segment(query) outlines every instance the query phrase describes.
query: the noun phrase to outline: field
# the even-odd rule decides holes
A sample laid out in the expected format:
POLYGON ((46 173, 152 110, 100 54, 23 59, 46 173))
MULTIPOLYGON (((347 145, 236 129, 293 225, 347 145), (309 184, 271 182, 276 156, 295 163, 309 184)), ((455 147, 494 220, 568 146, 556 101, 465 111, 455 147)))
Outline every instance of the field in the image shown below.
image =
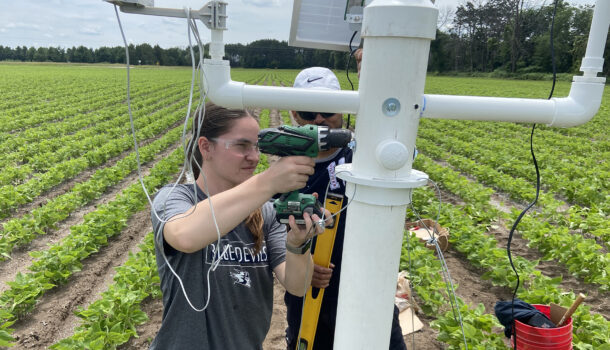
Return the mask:
MULTIPOLYGON (((123 66, 0 64, 0 325, 0 347, 13 342, 18 349, 146 349, 160 326, 162 308, 152 244, 148 202, 140 184, 126 102, 126 74, 123 66)), ((510 299, 516 281, 505 252, 509 229, 520 211, 535 196, 535 173, 528 148, 531 126, 506 123, 461 122, 423 119, 416 144, 420 152, 413 167, 427 173, 440 186, 443 202, 439 222, 450 231, 451 245, 445 256, 456 290, 469 349, 504 349, 507 344, 492 311, 496 301, 510 299)), ((610 349, 610 136, 610 90, 606 88, 601 109, 592 121, 574 129, 556 129, 538 125, 533 141, 543 181, 538 205, 522 220, 511 246, 521 281, 518 297, 532 304, 555 302, 569 307, 575 293, 586 293, 587 299, 574 316, 574 345, 576 349, 610 349)), ((180 138, 187 105, 191 69, 141 67, 131 70, 131 96, 144 182, 151 193, 177 177, 183 162, 180 138)), ((409 271, 425 329, 405 339, 409 349, 460 348, 462 334, 451 309, 437 258, 419 242, 405 236, 401 268, 409 271)), ((428 77, 426 93, 546 98, 551 84, 547 82, 428 77)), ((233 79, 252 84, 290 86, 297 71, 267 70, 232 70, 233 79)), ((265 349, 282 349, 284 327, 281 287, 276 288, 276 307, 265 349)), ((438 203, 434 187, 415 190, 413 205, 422 217, 436 217, 438 203)), ((261 128, 291 122, 287 111, 255 109, 261 128)), ((567 96, 569 84, 559 82, 554 96, 567 96)), ((337 72, 344 90, 350 88, 344 72, 337 72)), ((414 211, 408 210, 408 220, 414 220, 414 211)))

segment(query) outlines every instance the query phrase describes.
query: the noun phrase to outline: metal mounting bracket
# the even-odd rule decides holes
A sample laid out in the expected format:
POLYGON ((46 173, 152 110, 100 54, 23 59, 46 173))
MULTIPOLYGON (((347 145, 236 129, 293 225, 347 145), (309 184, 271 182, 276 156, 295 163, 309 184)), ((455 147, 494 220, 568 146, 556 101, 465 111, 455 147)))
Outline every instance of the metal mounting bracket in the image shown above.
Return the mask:
MULTIPOLYGON (((228 17, 226 13, 227 2, 214 0, 207 3, 199 10, 190 10, 190 17, 200 19, 207 28, 214 30, 227 30, 226 22, 228 17)), ((170 17, 187 18, 186 9, 159 8, 152 6, 145 6, 144 4, 149 2, 142 0, 104 0, 107 2, 120 6, 120 10, 125 13, 160 16, 165 17, 170 17)), ((148 0, 152 4, 152 0, 148 0)))

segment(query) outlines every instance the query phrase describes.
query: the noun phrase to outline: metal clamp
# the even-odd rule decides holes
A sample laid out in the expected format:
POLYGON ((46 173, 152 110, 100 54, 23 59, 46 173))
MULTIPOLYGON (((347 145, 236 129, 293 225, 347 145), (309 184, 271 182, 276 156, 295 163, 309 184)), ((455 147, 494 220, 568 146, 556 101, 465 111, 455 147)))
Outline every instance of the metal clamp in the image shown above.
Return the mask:
POLYGON ((210 1, 199 11, 199 15, 201 20, 209 29, 222 30, 227 30, 226 22, 228 15, 227 17, 226 11, 227 3, 223 1, 210 1))

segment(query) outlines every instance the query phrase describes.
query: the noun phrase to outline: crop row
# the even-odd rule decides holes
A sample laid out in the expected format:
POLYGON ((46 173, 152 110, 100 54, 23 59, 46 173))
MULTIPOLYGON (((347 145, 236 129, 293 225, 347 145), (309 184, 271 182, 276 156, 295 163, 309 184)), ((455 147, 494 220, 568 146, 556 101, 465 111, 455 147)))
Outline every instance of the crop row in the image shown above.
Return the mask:
MULTIPOLYGON (((138 168, 135 151, 120 160, 113 166, 97 170, 87 181, 77 184, 68 192, 50 200, 45 204, 20 218, 14 218, 4 223, 0 238, 0 260, 4 260, 9 257, 11 252, 14 248, 29 243, 39 235, 44 234, 49 230, 55 228, 56 224, 65 219, 75 210, 100 197, 107 189, 116 184, 138 168)), ((142 164, 151 161, 156 154, 166 149, 177 142, 181 135, 182 127, 176 127, 155 141, 139 149, 139 157, 142 164)))
POLYGON ((283 110, 281 110, 280 113, 282 121, 284 125, 292 125, 292 120, 289 111, 283 110))
MULTIPOLYGON (((126 135, 121 138, 112 139, 110 136, 103 146, 86 153, 81 157, 68 160, 58 164, 37 178, 16 187, 10 186, 0 187, 0 212, 3 217, 9 216, 9 212, 22 205, 31 201, 37 196, 56 185, 77 175, 85 169, 103 164, 112 157, 116 156, 133 146, 132 135, 126 135)), ((178 105, 167 110, 159 111, 144 118, 136 134, 137 140, 141 141, 154 136, 184 117, 182 108, 177 111, 178 105), (167 117, 159 118, 166 115, 167 117)))
POLYGON ((464 337, 470 349, 505 349, 502 336, 493 330, 500 325, 493 315, 485 314, 485 307, 481 303, 475 307, 471 307, 456 296, 457 306, 453 301, 453 296, 447 294, 447 286, 440 273, 442 267, 438 259, 430 249, 424 247, 422 243, 412 233, 406 233, 403 242, 400 266, 400 271, 408 271, 408 277, 418 298, 424 302, 419 305, 427 315, 437 317, 430 325, 440 331, 437 339, 449 345, 453 348, 459 349, 464 343, 464 337), (452 310, 447 310, 450 304, 459 309, 464 335, 457 316, 452 310))
MULTIPOLYGON (((30 267, 30 272, 23 274, 19 273, 13 282, 6 282, 11 287, 0 295, 0 305, 3 309, 0 313, 0 327, 5 330, 15 321, 34 308, 38 299, 48 290, 65 283, 72 274, 82 269, 81 261, 98 251, 102 247, 108 244, 108 239, 119 234, 126 227, 128 218, 137 212, 146 208, 147 200, 140 183, 136 182, 126 189, 112 201, 99 207, 93 212, 86 214, 82 224, 72 226, 70 235, 57 244, 50 246, 47 250, 30 253, 35 260, 30 267)), ((165 183, 169 182, 182 164, 184 159, 182 148, 178 148, 171 155, 157 163, 151 170, 150 174, 143 179, 145 185, 148 190, 153 192, 165 183)))
POLYGON ((98 87, 105 90, 124 87, 124 84, 117 84, 117 76, 124 76, 124 72, 113 69, 92 69, 83 74, 86 69, 75 67, 68 68, 64 66, 44 65, 28 65, 0 64, 0 84, 7 89, 2 92, 7 99, 0 101, 0 110, 7 110, 17 107, 23 107, 23 102, 32 102, 36 105, 63 98, 68 95, 74 95, 75 86, 81 91, 86 91, 91 87, 98 87), (32 81, 36 81, 36 85, 33 89, 32 81))
POLYGON ((145 237, 143 243, 139 245, 140 250, 135 254, 130 253, 128 260, 122 265, 116 268, 116 273, 113 279, 114 283, 94 302, 85 309, 80 309, 75 313, 81 320, 81 324, 76 327, 74 334, 61 340, 49 348, 59 350, 88 349, 113 349, 126 342, 132 337, 137 337, 136 326, 146 322, 148 318, 141 308, 141 302, 147 298, 156 298, 161 296, 160 282, 155 261, 155 253, 152 232, 145 237))
POLYGON ((259 124, 261 129, 269 128, 270 122, 270 118, 269 113, 270 115, 270 110, 268 109, 264 109, 260 112, 259 117, 259 124))
MULTIPOLYGON (((534 246, 541 250, 547 257, 555 259, 565 264, 572 273, 582 278, 587 282, 599 284, 602 290, 610 289, 610 255, 600 251, 601 247, 595 240, 585 238, 579 234, 569 234, 567 227, 559 225, 551 225, 546 222, 551 219, 550 215, 555 213, 558 206, 555 199, 550 196, 543 194, 540 203, 549 206, 548 210, 525 218, 519 232, 534 246), (575 246, 580 248, 574 251, 575 246)), ((438 159, 444 159, 452 165, 461 170, 476 177, 478 181, 491 184, 513 195, 517 191, 527 191, 528 187, 524 181, 499 172, 489 167, 475 162, 467 158, 444 152, 430 142, 419 140, 418 145, 422 150, 438 159)), ((513 213, 514 219, 519 213, 513 213)), ((530 188, 530 194, 534 191, 530 188)))
MULTIPOLYGON (((20 150, 9 155, 15 164, 5 163, 0 174, 0 185, 16 185, 17 181, 22 182, 35 171, 42 172, 60 163, 69 159, 82 156, 86 151, 103 146, 109 138, 117 138, 129 132, 129 118, 116 110, 114 118, 97 124, 93 127, 83 129, 69 136, 49 140, 52 145, 49 149, 45 147, 41 148, 36 146, 24 147, 20 150), (38 154, 25 155, 34 151, 33 148, 38 149, 38 154), (20 159, 25 164, 16 164, 16 159, 20 159)), ((149 106, 134 113, 134 123, 140 123, 140 117, 144 117, 161 107, 174 104, 180 99, 180 95, 172 95, 164 99, 151 98, 149 106)))
MULTIPOLYGON (((517 178, 501 172, 497 168, 476 162, 471 159, 455 153, 444 150, 433 141, 426 138, 419 138, 418 147, 437 159, 444 159, 460 170, 475 176, 478 180, 500 189, 504 192, 510 194, 514 199, 524 201, 533 201, 535 192, 529 190, 534 186, 522 178, 517 178)), ((591 232, 597 232, 604 242, 608 242, 608 222, 605 218, 609 202, 593 203, 589 210, 575 208, 567 213, 557 209, 568 205, 564 202, 555 199, 553 195, 542 192, 539 201, 542 206, 543 215, 550 220, 560 223, 571 222, 577 222, 582 229, 585 225, 591 232), (589 223, 588 216, 592 217, 589 223)))
POLYGON ((121 97, 114 91, 108 91, 100 93, 93 93, 84 98, 80 93, 70 96, 67 101, 63 101, 56 106, 52 106, 48 109, 34 110, 30 109, 22 111, 8 112, 0 119, 0 132, 13 132, 28 127, 32 127, 39 124, 60 121, 68 117, 90 112, 104 108, 108 103, 110 98, 111 104, 120 103, 121 97))
MULTIPOLYGON (((513 289, 517 278, 512 274, 505 249, 498 248, 498 243, 495 238, 484 233, 490 225, 492 218, 502 217, 502 213, 491 206, 485 198, 490 191, 481 185, 473 183, 449 168, 440 166, 421 154, 416 161, 416 167, 426 172, 443 187, 466 201, 464 206, 444 204, 440 220, 441 224, 451 229, 450 241, 456 249, 464 254, 473 265, 486 271, 482 278, 491 280, 493 284, 513 289)), ((519 257, 513 259, 525 285, 521 285, 518 294, 519 298, 533 304, 548 304, 554 302, 563 305, 570 305, 575 298, 574 293, 562 291, 559 286, 562 277, 554 278, 547 277, 534 268, 538 261, 529 261, 519 257)), ((602 349, 610 343, 610 323, 600 314, 591 314, 589 306, 581 306, 573 316, 574 328, 574 345, 576 349, 602 349)), ((425 215, 435 215, 439 207, 434 198, 434 192, 430 190, 418 190, 414 198, 414 205, 425 215)))
POLYGON ((232 79, 245 82, 246 84, 255 85, 262 83, 267 80, 268 71, 260 70, 253 70, 249 69, 235 68, 236 69, 231 69, 232 79))
MULTIPOLYGON (((477 135, 477 127, 471 127, 460 131, 454 123, 441 123, 433 123, 434 127, 430 128, 428 123, 423 123, 418 136, 435 142, 452 153, 464 156, 516 177, 525 178, 531 177, 532 169, 528 151, 505 147, 507 140, 497 140, 487 135, 477 135), (438 138, 439 133, 443 134, 443 138, 438 138)), ((610 179, 610 170, 607 165, 599 164, 599 160, 595 155, 590 153, 578 163, 560 158, 556 147, 542 145, 545 151, 537 151, 545 185, 554 192, 564 194, 568 201, 572 201, 589 206, 604 200, 608 194, 610 179)), ((540 142, 536 139, 536 146, 540 142)), ((525 142, 521 145, 526 146, 525 142)))
MULTIPOLYGON (((80 114, 65 119, 59 123, 49 123, 36 127, 26 129, 21 132, 9 134, 7 133, 0 134, 0 162, 3 163, 11 159, 11 154, 16 150, 23 153, 25 158, 42 150, 53 151, 59 147, 56 140, 60 140, 63 142, 70 141, 66 137, 80 130, 115 117, 119 111, 124 110, 124 105, 117 103, 93 112, 80 114)), ((136 98, 144 97, 148 100, 151 96, 157 96, 156 90, 152 89, 138 94, 136 98)), ((169 86, 163 88, 169 90, 169 86)))
MULTIPOLYGON (((74 106, 82 105, 82 108, 86 108, 87 105, 92 104, 95 108, 103 99, 120 97, 119 90, 115 91, 111 89, 99 89, 103 87, 86 86, 77 94, 73 93, 67 93, 63 96, 54 96, 42 103, 33 103, 26 99, 18 98, 19 106, 11 109, 5 109, 0 120, 3 124, 1 131, 11 131, 14 126, 20 127, 27 124, 4 124, 15 119, 25 119, 24 116, 34 115, 54 117, 62 114, 54 112, 70 109, 74 106)), ((55 119, 45 119, 43 120, 50 121, 55 119)))
MULTIPOLYGON (((596 139, 568 136, 561 134, 561 131, 566 129, 545 127, 544 125, 537 125, 535 133, 535 145, 542 149, 537 152, 544 158, 549 158, 550 162, 556 158, 566 163, 585 164, 592 159, 598 160, 610 151, 610 141, 602 138, 596 139)), ((492 135, 498 138, 507 139, 517 141, 524 146, 529 144, 531 125, 526 124, 504 123, 485 123, 468 121, 464 122, 448 121, 442 121, 443 124, 457 130, 472 130, 472 136, 478 135, 483 137, 492 135)), ((520 159, 529 159, 527 152, 515 152, 514 156, 520 159)), ((594 121, 599 120, 604 121, 605 117, 601 115, 594 118, 594 121)), ((598 166, 609 168, 607 165, 598 162, 598 166)))

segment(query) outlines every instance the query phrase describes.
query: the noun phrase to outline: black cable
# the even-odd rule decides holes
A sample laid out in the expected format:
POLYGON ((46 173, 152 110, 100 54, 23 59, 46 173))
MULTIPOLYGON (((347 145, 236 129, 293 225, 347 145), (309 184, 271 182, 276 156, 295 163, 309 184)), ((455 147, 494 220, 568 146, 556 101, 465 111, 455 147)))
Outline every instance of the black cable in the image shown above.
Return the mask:
MULTIPOLYGON (((350 84, 352 92, 354 90, 354 86, 349 76, 349 68, 353 55, 358 48, 354 49, 352 49, 352 43, 358 31, 354 31, 354 32, 349 42, 349 49, 350 53, 346 66, 346 73, 347 79, 350 84)), ((348 113, 347 127, 345 128, 349 129, 351 117, 351 114, 348 113)))
MULTIPOLYGON (((514 317, 514 303, 520 283, 519 275, 513 263, 510 247, 514 232, 519 223, 528 210, 532 208, 538 201, 540 190, 540 173, 533 146, 533 138, 536 125, 535 122, 532 127, 530 138, 530 150, 535 168, 536 172, 536 193, 535 198, 519 215, 515 221, 509 233, 507 244, 507 253, 510 264, 517 278, 517 283, 513 292, 511 306, 512 329, 513 343, 513 349, 517 349, 516 325, 514 317)), ((556 82, 556 70, 555 53, 553 40, 554 36, 554 24, 557 10, 558 0, 555 0, 550 32, 550 45, 553 74, 552 85, 548 99, 550 100, 553 95, 556 82)))
POLYGON ((553 76, 552 83, 552 87, 548 98, 549 100, 552 98, 554 91, 556 83, 556 62, 554 46, 554 25, 556 14, 558 2, 559 1, 555 0, 554 8, 552 18, 550 34, 550 44, 551 56, 553 76))

